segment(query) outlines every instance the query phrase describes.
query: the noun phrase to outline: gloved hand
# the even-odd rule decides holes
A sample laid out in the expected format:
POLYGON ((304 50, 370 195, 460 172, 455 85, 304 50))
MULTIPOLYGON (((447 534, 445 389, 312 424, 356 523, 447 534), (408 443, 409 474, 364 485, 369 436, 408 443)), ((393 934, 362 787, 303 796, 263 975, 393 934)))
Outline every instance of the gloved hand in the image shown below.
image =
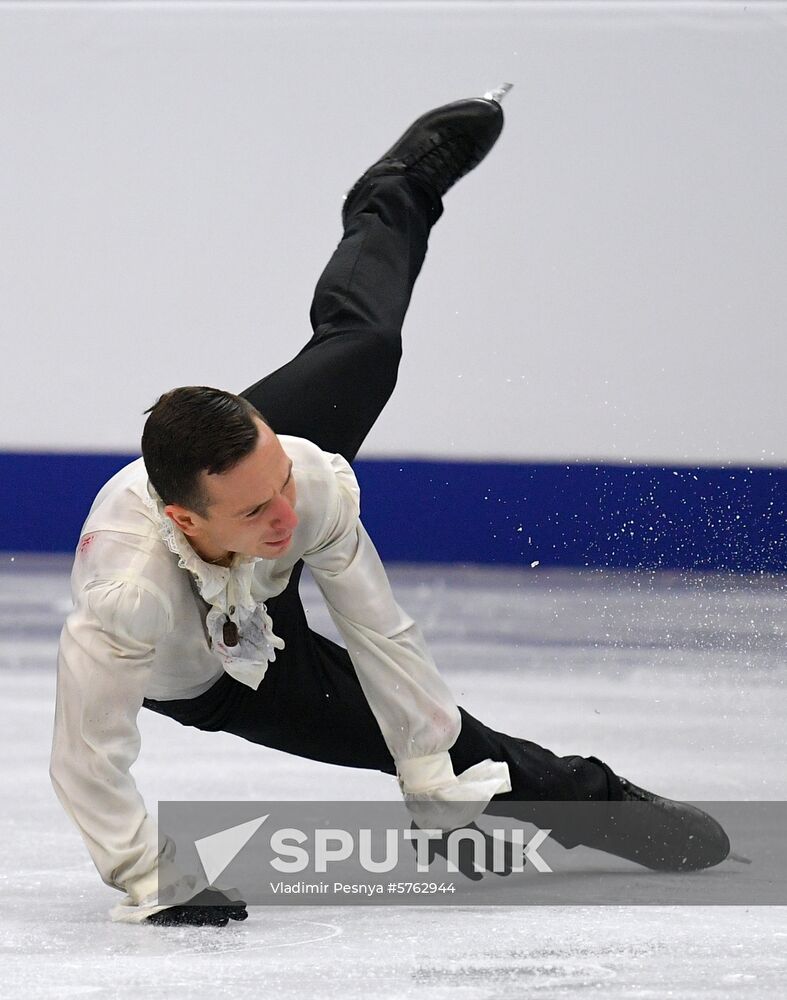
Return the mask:
MULTIPOLYGON (((464 837, 459 840, 458 849, 451 851, 451 858, 457 866, 461 874, 473 881, 479 881, 489 872, 502 876, 511 875, 515 865, 522 867, 525 862, 524 855, 519 856, 519 848, 516 858, 514 854, 514 845, 509 841, 502 841, 502 866, 498 865, 498 871, 493 867, 496 856, 494 852, 495 838, 481 830, 474 822, 462 829, 476 832, 483 840, 483 849, 479 850, 473 840, 464 837), (479 863, 486 871, 475 871, 477 853, 479 863)), ((442 837, 428 840, 428 858, 430 867, 437 855, 448 860, 448 841, 451 834, 446 832, 442 837)), ((414 822, 410 830, 419 829, 414 822)), ((501 853, 501 847, 497 846, 497 855, 501 853)), ((416 840, 411 843, 417 849, 416 840)))
POLYGON ((245 902, 241 900, 234 900, 228 895, 218 890, 206 888, 184 904, 167 907, 145 918, 144 922, 161 926, 178 926, 183 925, 206 926, 226 926, 230 919, 241 921, 246 919, 248 915, 245 902))

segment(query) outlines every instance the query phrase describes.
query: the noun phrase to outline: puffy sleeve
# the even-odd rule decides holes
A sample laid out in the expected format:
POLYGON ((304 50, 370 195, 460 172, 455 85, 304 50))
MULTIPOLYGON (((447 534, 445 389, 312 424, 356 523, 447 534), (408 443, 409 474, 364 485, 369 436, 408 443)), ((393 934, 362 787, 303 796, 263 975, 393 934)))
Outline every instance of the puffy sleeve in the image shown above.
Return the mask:
POLYGON ((395 762, 402 792, 419 825, 448 829, 466 825, 478 816, 494 794, 510 790, 508 767, 504 762, 481 761, 457 777, 448 752, 458 737, 462 721, 451 692, 440 675, 417 625, 396 602, 379 556, 360 520, 359 488, 351 468, 341 456, 332 455, 332 480, 323 498, 328 512, 319 543, 303 555, 345 642, 360 683, 395 762))
POLYGON ((50 774, 57 796, 79 830, 104 883, 126 891, 135 903, 156 891, 158 840, 155 824, 146 809, 129 769, 139 755, 140 739, 136 719, 142 703, 156 645, 170 629, 171 612, 166 597, 145 581, 125 579, 100 579, 88 581, 77 594, 76 605, 64 624, 59 645, 57 694, 50 774))

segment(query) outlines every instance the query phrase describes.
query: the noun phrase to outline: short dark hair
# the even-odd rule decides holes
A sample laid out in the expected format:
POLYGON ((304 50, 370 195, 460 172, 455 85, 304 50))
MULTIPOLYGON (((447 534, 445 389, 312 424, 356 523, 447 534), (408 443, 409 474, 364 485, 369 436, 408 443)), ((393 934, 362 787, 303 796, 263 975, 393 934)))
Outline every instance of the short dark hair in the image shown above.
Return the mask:
POLYGON ((218 474, 227 471, 254 450, 260 433, 254 418, 267 422, 255 407, 244 398, 223 390, 202 386, 187 386, 174 389, 161 396, 154 405, 144 412, 149 414, 143 430, 141 446, 144 463, 152 485, 165 504, 177 504, 205 517, 211 501, 202 482, 201 473, 218 474))

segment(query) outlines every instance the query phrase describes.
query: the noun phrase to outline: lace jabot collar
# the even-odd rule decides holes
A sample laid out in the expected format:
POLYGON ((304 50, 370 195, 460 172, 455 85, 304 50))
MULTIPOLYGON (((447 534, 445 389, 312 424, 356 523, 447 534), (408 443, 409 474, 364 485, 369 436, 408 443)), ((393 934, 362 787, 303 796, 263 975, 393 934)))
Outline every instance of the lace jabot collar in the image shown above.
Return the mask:
POLYGON ((219 658, 226 672, 245 685, 256 689, 264 677, 269 663, 276 659, 276 651, 285 648, 285 642, 273 633, 273 624, 264 603, 255 599, 252 592, 253 565, 262 557, 247 557, 236 554, 230 567, 214 565, 203 560, 192 547, 185 536, 164 511, 164 504, 149 481, 142 498, 161 537, 170 551, 178 556, 178 566, 192 574, 204 601, 210 605, 205 621, 210 647, 219 658))
POLYGON ((197 579, 202 597, 209 603, 214 603, 225 590, 233 570, 252 565, 261 558, 235 555, 231 567, 215 565, 205 561, 195 551, 184 534, 164 512, 164 504, 149 480, 142 496, 143 502, 149 511, 161 537, 171 552, 178 556, 178 567, 188 571, 197 579))

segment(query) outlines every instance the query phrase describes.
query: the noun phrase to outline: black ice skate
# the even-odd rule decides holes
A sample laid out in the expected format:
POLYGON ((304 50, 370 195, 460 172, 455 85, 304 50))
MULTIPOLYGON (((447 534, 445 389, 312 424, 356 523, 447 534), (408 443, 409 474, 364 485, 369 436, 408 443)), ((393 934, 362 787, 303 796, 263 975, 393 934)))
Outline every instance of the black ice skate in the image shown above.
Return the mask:
MULTIPOLYGON (((692 805, 667 799, 639 787, 621 777, 622 802, 610 802, 605 820, 592 831, 585 831, 581 841, 585 845, 631 860, 653 870, 668 872, 684 872, 695 871, 715 866, 730 856, 730 842, 722 826, 706 812, 692 805)), ((732 854, 735 860, 748 860, 732 854)))
POLYGON ((463 176, 477 166, 493 146, 502 130, 504 118, 500 102, 512 85, 504 84, 482 97, 458 101, 429 111, 416 120, 390 149, 362 175, 346 196, 342 213, 344 222, 355 194, 368 181, 379 176, 394 174, 405 174, 417 180, 436 196, 441 197, 463 176))

